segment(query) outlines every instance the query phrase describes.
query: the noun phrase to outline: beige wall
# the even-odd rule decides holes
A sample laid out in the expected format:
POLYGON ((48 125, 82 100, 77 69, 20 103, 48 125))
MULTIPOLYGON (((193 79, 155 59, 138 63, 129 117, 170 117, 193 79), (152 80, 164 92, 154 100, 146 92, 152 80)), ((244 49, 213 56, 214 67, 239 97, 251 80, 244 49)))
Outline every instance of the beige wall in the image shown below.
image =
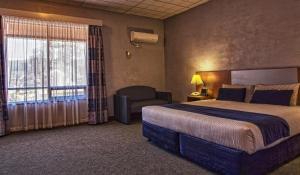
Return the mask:
POLYGON ((21 0, 0 0, 0 8, 9 8, 14 9, 57 14, 64 15, 99 19, 103 20, 104 28, 103 27, 105 57, 106 65, 107 84, 109 100, 109 107, 110 115, 113 115, 113 105, 112 96, 117 89, 131 85, 148 85, 164 91, 165 83, 164 46, 163 42, 164 34, 164 30, 163 21, 129 15, 124 15, 103 11, 90 9, 86 9, 48 3, 47 4, 35 1, 21 0), (142 48, 136 48, 129 44, 129 39, 127 31, 127 27, 135 27, 148 29, 152 29, 156 33, 158 33, 160 38, 158 44, 149 45, 147 44, 143 45, 142 48), (128 50, 132 52, 132 58, 126 60, 125 51, 128 50))
POLYGON ((170 18, 165 21, 165 32, 166 44, 165 48, 166 60, 166 83, 167 89, 171 90, 176 100, 185 100, 187 94, 194 90, 194 86, 190 85, 190 78, 195 71, 208 70, 239 69, 266 67, 300 66, 300 0, 212 0, 203 6, 199 6, 180 15, 170 18))
POLYGON ((129 15, 124 15, 97 10, 77 8, 68 6, 25 0, 0 0, 0 8, 8 8, 82 17, 99 19, 103 20, 104 28, 105 54, 110 115, 112 115, 112 95, 118 89, 126 86, 140 84, 149 85, 161 90, 165 88, 173 92, 174 99, 180 101, 185 100, 187 94, 194 90, 194 86, 190 85, 190 78, 195 71, 205 70, 237 69, 267 67, 294 66, 300 66, 300 0, 212 0, 208 3, 190 10, 186 12, 163 21, 129 15), (135 48, 129 44, 129 40, 126 27, 139 27, 153 30, 160 35, 160 43, 153 45, 145 45, 141 48, 135 48), (125 50, 130 50, 134 56, 129 61, 125 56, 125 50), (164 59, 164 24, 165 26, 166 43, 165 47, 166 55, 164 59))

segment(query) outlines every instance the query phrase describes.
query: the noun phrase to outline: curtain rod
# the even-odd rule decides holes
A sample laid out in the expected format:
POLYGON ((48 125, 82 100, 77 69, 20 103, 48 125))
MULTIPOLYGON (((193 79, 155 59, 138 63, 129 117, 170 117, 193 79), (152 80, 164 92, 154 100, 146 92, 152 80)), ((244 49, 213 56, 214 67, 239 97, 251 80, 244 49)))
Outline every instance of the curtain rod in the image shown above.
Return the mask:
POLYGON ((21 17, 34 18, 44 20, 55 21, 59 21, 76 23, 92 25, 95 25, 102 26, 102 20, 88 18, 84 18, 71 16, 60 15, 47 13, 34 12, 28 11, 19 10, 3 8, 0 8, 0 15, 14 16, 21 17))

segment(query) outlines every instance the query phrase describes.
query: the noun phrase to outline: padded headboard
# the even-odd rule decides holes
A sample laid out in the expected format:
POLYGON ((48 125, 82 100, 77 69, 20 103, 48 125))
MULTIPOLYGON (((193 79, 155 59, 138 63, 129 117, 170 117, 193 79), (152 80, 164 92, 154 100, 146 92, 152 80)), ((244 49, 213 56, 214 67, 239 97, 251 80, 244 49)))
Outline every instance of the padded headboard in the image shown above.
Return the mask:
POLYGON ((250 85, 261 84, 284 84, 295 83, 300 82, 300 67, 289 67, 287 68, 276 68, 256 69, 234 70, 211 71, 199 71, 196 73, 200 74, 203 80, 206 84, 208 88, 208 94, 216 98, 218 94, 218 89, 224 84, 246 84, 250 85))
POLYGON ((231 83, 234 84, 246 84, 250 85, 261 84, 288 84, 295 83, 299 82, 298 77, 298 68, 277 68, 275 69, 267 69, 247 70, 235 70, 231 71, 231 83))

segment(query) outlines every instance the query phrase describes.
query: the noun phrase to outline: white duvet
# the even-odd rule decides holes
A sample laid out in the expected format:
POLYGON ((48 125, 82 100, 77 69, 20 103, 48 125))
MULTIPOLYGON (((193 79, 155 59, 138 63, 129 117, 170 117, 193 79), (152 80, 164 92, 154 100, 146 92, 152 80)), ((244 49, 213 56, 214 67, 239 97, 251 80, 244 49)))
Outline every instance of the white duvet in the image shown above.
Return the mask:
POLYGON ((275 105, 255 104, 227 101, 208 100, 202 101, 189 102, 188 104, 237 110, 249 112, 253 112, 272 115, 280 117, 288 122, 290 129, 290 135, 289 137, 280 139, 270 145, 264 146, 263 138, 260 129, 254 124, 247 122, 210 116, 167 108, 159 106, 148 106, 143 108, 142 111, 143 121, 159 126, 200 138, 229 147, 245 151, 250 154, 252 154, 256 151, 271 147, 292 136, 300 133, 300 106, 283 106, 275 105))

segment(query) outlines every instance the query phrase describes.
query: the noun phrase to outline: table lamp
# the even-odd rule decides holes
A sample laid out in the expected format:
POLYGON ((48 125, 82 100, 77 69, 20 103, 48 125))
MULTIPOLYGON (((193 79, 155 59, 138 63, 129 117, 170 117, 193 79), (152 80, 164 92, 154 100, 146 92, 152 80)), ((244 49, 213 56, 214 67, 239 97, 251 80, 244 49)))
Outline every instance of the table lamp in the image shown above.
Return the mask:
POLYGON ((195 84, 196 88, 196 91, 191 93, 191 95, 200 95, 200 93, 201 85, 204 84, 202 80, 200 75, 196 74, 194 74, 191 81, 191 84, 195 84))

